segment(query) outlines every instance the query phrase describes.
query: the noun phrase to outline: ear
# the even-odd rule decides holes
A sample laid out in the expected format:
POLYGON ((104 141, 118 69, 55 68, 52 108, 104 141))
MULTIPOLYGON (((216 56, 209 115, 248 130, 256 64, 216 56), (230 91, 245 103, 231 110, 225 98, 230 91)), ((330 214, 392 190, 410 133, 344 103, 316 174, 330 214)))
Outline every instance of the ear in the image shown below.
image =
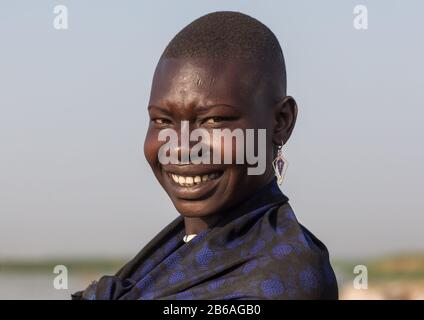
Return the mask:
POLYGON ((277 103, 274 107, 274 115, 275 123, 273 135, 273 143, 276 145, 281 145, 281 143, 285 144, 290 137, 296 122, 297 116, 297 105, 293 97, 289 96, 285 96, 284 98, 277 103))

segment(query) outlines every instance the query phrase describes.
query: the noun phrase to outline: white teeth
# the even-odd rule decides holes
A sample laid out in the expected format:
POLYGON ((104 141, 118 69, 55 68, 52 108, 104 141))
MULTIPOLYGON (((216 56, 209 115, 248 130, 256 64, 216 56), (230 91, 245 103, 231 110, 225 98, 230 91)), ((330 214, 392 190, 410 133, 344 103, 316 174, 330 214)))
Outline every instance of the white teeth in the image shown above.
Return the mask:
POLYGON ((189 187, 191 187, 202 182, 204 182, 215 179, 220 175, 217 173, 213 173, 208 175, 198 176, 183 176, 177 175, 172 173, 171 176, 174 182, 182 186, 189 187))

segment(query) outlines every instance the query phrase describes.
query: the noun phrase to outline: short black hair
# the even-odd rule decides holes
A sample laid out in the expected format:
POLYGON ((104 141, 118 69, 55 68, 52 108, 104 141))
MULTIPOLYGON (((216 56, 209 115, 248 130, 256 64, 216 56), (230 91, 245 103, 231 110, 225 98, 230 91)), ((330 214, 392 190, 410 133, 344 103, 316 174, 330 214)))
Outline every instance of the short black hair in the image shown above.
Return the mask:
POLYGON ((182 29, 169 43, 162 54, 161 58, 216 58, 220 59, 231 58, 241 59, 255 62, 263 66, 271 67, 273 72, 277 71, 284 86, 284 93, 286 88, 286 72, 284 58, 282 50, 277 38, 269 28, 255 18, 239 12, 227 11, 220 11, 207 14, 195 20, 182 29))

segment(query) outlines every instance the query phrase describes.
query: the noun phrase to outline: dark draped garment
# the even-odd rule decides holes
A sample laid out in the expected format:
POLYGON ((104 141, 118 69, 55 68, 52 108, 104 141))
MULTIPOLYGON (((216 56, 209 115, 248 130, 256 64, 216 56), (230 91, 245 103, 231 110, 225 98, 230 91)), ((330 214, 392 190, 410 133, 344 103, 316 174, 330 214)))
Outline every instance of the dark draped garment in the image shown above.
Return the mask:
POLYGON ((297 221, 287 197, 281 192, 274 180, 234 209, 224 213, 218 223, 201 232, 189 242, 184 242, 185 229, 183 217, 180 215, 155 236, 139 253, 113 276, 103 276, 97 281, 93 281, 85 290, 74 293, 72 299, 96 300, 101 299, 215 299, 223 300, 232 299, 338 299, 337 284, 325 245, 297 221))

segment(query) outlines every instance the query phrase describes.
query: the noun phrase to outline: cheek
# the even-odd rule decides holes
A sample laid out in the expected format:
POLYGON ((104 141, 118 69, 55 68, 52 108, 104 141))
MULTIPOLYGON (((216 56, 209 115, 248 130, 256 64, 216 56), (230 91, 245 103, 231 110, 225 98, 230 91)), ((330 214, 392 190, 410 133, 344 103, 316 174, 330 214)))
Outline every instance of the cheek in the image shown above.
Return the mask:
POLYGON ((153 132, 154 130, 149 129, 146 136, 144 144, 144 154, 146 159, 152 167, 153 166, 158 162, 158 152, 161 145, 157 138, 157 133, 153 132))
POLYGON ((235 138, 231 139, 222 137, 221 138, 217 137, 210 139, 210 145, 207 146, 211 151, 211 161, 213 161, 214 157, 221 160, 221 164, 239 165, 246 165, 246 160, 245 156, 246 152, 246 148, 245 137, 241 136, 241 137, 237 139, 235 138))

